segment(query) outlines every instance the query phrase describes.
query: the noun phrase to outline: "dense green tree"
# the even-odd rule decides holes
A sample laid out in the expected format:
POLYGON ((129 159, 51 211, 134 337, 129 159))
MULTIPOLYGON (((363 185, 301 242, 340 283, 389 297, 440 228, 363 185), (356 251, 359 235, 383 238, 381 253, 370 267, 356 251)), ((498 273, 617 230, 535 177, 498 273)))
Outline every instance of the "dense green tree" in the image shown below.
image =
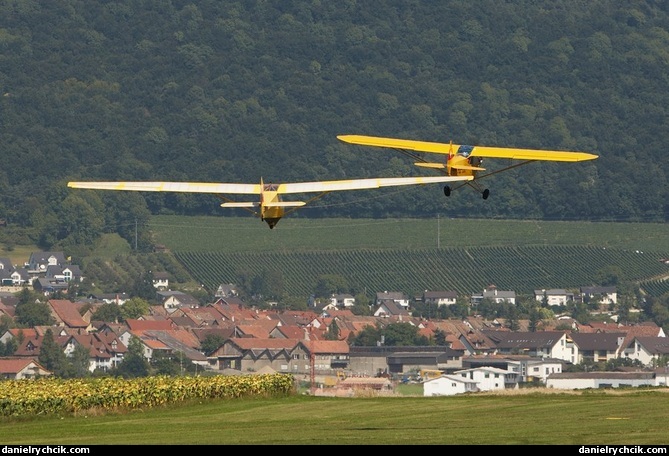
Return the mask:
POLYGON ((470 303, 468 299, 462 296, 458 296, 456 299, 456 304, 448 307, 454 317, 457 317, 463 319, 470 315, 470 303))
POLYGON ((273 270, 263 269, 260 273, 253 277, 251 284, 251 289, 252 295, 260 297, 266 301, 272 301, 276 300, 280 301, 283 294, 283 275, 280 270, 272 269, 273 270))
POLYGON ((4 334, 8 329, 12 328, 16 325, 15 324, 13 320, 9 315, 3 314, 4 315, 0 315, 0 334, 4 334))
POLYGON ((38 358, 41 365, 52 372, 55 376, 62 377, 66 377, 68 372, 69 364, 63 349, 56 341, 52 330, 49 327, 45 332, 42 341, 38 358))
POLYGON ((653 320, 658 326, 665 327, 669 326, 669 308, 666 303, 661 301, 657 301, 652 307, 651 311, 653 320))
POLYGON ((217 334, 207 334, 204 339, 201 343, 201 347, 200 348, 206 355, 210 355, 223 345, 226 339, 222 336, 217 334))
POLYGON ((578 302, 580 303, 575 303, 571 312, 571 316, 577 321, 582 324, 586 324, 590 322, 591 317, 587 309, 587 304, 578 302))
POLYGON ((506 326, 512 331, 518 331, 520 327, 519 322, 519 314, 516 306, 512 305, 510 310, 507 315, 506 326))
POLYGON ((319 277, 315 289, 315 296, 319 298, 328 298, 334 294, 347 293, 349 292, 349 288, 348 281, 343 276, 336 274, 327 274, 319 277))
POLYGON ((156 289, 154 285, 153 275, 151 271, 146 271, 136 278, 132 286, 131 292, 132 296, 151 302, 156 301, 156 289))
POLYGON ((355 294, 355 304, 351 310, 355 315, 364 316, 368 316, 372 315, 372 310, 370 307, 370 299, 366 294, 362 293, 355 294))
POLYGON ((13 356, 16 351, 18 347, 18 342, 15 338, 11 338, 4 343, 0 341, 0 356, 13 356))
POLYGON ((92 315, 90 319, 97 321, 116 323, 122 320, 123 316, 121 308, 118 304, 114 303, 104 303, 98 307, 92 315))
POLYGON ((351 345, 358 346, 375 346, 383 341, 381 337, 383 332, 379 326, 368 325, 358 332, 350 343, 351 345))
POLYGON ((27 327, 32 327, 36 326, 49 325, 54 322, 49 305, 45 302, 34 300, 36 301, 19 302, 16 307, 16 312, 15 317, 18 324, 27 327))
POLYGON ((622 281, 625 276, 620 266, 614 265, 610 265, 597 271, 596 278, 598 284, 602 286, 616 286, 622 281))
MULTIPOLYGON (((89 245, 99 238, 103 231, 104 223, 104 208, 101 203, 93 206, 85 200, 86 194, 82 195, 78 194, 71 194, 66 197, 59 207, 59 220, 61 221, 60 232, 58 233, 59 245, 66 249, 70 246, 85 245, 89 245)), ((88 198, 93 198, 90 194, 88 198)))
POLYGON ((129 342, 127 351, 122 360, 115 369, 112 369, 111 374, 129 378, 144 377, 149 375, 150 371, 150 365, 146 358, 144 357, 143 346, 141 342, 136 336, 132 336, 129 342))
POLYGON ((340 329, 335 319, 333 322, 328 326, 328 330, 325 335, 325 339, 328 340, 339 340, 340 334, 340 329))
POLYGON ((200 306, 206 306, 214 301, 213 295, 203 288, 198 288, 190 291, 189 290, 189 294, 199 301, 200 306))
POLYGON ((308 308, 308 301, 302 297, 294 296, 289 296, 283 295, 277 307, 277 308, 281 310, 306 311, 308 308))
POLYGON ((145 300, 138 297, 133 297, 126 301, 120 308, 120 312, 123 319, 137 319, 143 316, 148 315, 150 308, 150 304, 145 300))
POLYGON ((539 328, 542 322, 542 315, 538 307, 535 307, 530 310, 528 328, 530 332, 536 332, 539 328))
POLYGON ((68 359, 69 363, 69 368, 68 373, 70 377, 77 378, 81 378, 92 375, 89 369, 91 355, 90 354, 90 348, 80 344, 77 344, 68 359))
POLYGON ((162 375, 175 376, 179 375, 183 372, 182 363, 180 365, 180 359, 183 360, 184 358, 183 354, 174 355, 156 351, 152 360, 151 361, 151 372, 156 375, 162 375))
POLYGON ((437 329, 434 334, 434 341, 436 345, 440 345, 441 346, 445 345, 449 345, 449 343, 446 338, 447 335, 446 332, 440 329, 437 329))
POLYGON ((385 338, 384 344, 388 346, 404 346, 425 345, 429 345, 429 341, 427 337, 423 336, 418 333, 419 329, 417 326, 407 323, 392 323, 387 325, 382 332, 385 338))
POLYGON ((499 316, 501 305, 493 300, 489 298, 483 298, 476 306, 476 312, 480 315, 487 319, 493 319, 499 316))

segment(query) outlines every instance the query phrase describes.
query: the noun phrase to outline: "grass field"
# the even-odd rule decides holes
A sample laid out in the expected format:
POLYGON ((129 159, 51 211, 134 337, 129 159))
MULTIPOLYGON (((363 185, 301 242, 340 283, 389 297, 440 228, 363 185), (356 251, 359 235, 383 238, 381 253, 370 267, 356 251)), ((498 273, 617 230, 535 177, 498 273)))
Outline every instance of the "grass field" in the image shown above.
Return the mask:
POLYGON ((59 444, 82 445, 90 444, 231 445, 289 444, 294 445, 462 445, 478 444, 495 445, 579 445, 630 444, 669 445, 665 412, 669 403, 668 389, 659 390, 595 391, 554 393, 490 394, 443 397, 378 397, 336 398, 303 396, 275 399, 245 399, 208 402, 101 416, 45 417, 18 420, 0 419, 0 439, 3 444, 59 444))
POLYGON ((314 219, 284 218, 273 231, 255 217, 206 217, 154 216, 149 223, 157 243, 164 244, 173 251, 255 252, 309 250, 421 248, 539 245, 584 245, 639 250, 669 252, 669 224, 657 223, 571 222, 433 218, 435 219, 314 219))

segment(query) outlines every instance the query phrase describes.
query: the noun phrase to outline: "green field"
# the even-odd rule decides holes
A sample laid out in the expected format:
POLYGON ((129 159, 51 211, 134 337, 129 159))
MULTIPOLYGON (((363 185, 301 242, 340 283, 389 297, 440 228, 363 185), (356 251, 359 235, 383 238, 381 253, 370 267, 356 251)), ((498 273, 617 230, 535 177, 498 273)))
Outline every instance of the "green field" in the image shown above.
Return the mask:
POLYGON ((197 280, 212 291, 221 283, 234 283, 240 270, 260 274, 264 271, 277 272, 282 281, 285 293, 290 296, 310 296, 320 276, 333 274, 345 277, 351 289, 368 294, 388 290, 417 294, 425 290, 453 290, 465 295, 481 291, 490 284, 523 295, 532 295, 534 290, 552 288, 577 289, 583 286, 599 285, 604 271, 613 270, 620 276, 620 283, 640 284, 649 294, 660 295, 669 291, 669 267, 659 260, 669 256, 669 224, 649 224, 448 219, 432 220, 399 219, 381 220, 327 220, 285 219, 272 231, 254 218, 201 217, 185 218, 160 216, 152 219, 151 226, 157 242, 166 245, 197 280))
POLYGON ((155 236, 155 242, 165 245, 173 251, 261 252, 308 250, 424 248, 539 245, 570 245, 593 246, 645 251, 669 252, 669 223, 639 223, 536 221, 435 218, 431 219, 324 219, 284 218, 273 231, 255 217, 207 217, 153 216, 150 222, 150 227, 155 236))
POLYGON ((219 400, 189 405, 175 405, 164 408, 101 416, 45 417, 18 420, 0 419, 0 435, 3 444, 85 445, 89 444, 234 445, 292 444, 297 445, 459 445, 463 444, 572 445, 636 444, 669 445, 666 420, 669 395, 665 389, 659 391, 632 390, 625 392, 590 391, 575 393, 494 395, 490 394, 441 397, 381 397, 335 398, 303 396, 275 399, 249 399, 219 400))

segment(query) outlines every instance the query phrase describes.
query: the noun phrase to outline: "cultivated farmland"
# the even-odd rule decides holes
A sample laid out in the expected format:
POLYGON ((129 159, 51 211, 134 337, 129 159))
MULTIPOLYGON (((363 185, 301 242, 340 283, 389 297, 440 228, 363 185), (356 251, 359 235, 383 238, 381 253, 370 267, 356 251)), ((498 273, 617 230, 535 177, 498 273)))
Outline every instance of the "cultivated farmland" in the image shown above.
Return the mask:
POLYGON ((320 275, 335 274, 344 277, 354 291, 370 293, 387 290, 419 293, 425 290, 454 290, 465 295, 479 291, 491 284, 523 294, 532 294, 534 289, 551 288, 572 289, 596 284, 606 270, 618 271, 626 281, 648 284, 648 292, 660 294, 669 289, 665 276, 669 274, 669 267, 661 259, 669 256, 669 229, 665 224, 513 221, 448 219, 438 220, 321 220, 287 219, 273 231, 253 218, 197 217, 192 218, 154 217, 151 223, 157 242, 166 245, 197 280, 211 290, 221 283, 235 283, 240 272, 256 274, 271 272, 280 276, 287 296, 310 296, 320 275))

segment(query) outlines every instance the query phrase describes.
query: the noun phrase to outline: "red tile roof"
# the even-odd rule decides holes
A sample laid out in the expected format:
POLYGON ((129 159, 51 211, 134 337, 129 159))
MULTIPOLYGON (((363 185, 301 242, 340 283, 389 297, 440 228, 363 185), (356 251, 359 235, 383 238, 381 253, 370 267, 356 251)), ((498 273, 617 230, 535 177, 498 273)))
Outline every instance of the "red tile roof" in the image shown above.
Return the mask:
POLYGON ((126 319, 126 323, 129 329, 133 331, 156 330, 168 330, 175 329, 175 326, 173 322, 169 320, 148 320, 130 319, 126 319))
POLYGON ((36 365, 45 370, 38 362, 33 359, 27 358, 0 358, 0 374, 16 374, 22 371, 32 363, 36 365))
POLYGON ((63 300, 49 299, 48 303, 52 310, 65 325, 71 328, 88 328, 89 323, 85 321, 79 313, 79 309, 78 305, 69 300, 63 300))

